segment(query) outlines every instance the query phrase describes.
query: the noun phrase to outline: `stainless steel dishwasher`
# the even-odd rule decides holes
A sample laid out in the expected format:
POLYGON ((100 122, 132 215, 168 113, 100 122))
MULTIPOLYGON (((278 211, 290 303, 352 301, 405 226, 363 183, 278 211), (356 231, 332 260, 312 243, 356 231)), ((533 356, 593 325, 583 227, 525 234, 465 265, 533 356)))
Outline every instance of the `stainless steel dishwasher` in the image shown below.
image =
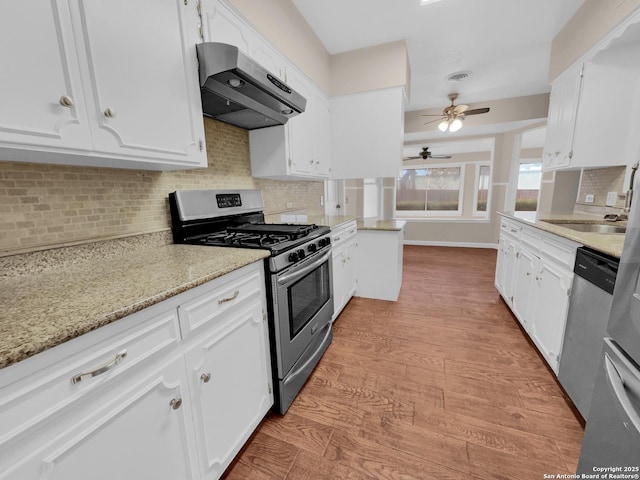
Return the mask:
POLYGON ((606 335, 606 328, 612 304, 612 298, 619 263, 618 259, 581 246, 577 251, 569 310, 558 374, 559 381, 585 420, 589 411, 600 360, 603 339, 606 335))

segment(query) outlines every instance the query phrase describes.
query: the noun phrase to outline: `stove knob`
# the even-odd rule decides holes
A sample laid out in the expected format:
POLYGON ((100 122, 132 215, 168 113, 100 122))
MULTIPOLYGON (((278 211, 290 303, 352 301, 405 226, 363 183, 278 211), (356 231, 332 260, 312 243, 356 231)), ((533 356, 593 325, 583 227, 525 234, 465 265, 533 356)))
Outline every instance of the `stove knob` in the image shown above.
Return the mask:
POLYGON ((315 244, 310 244, 308 247, 308 251, 309 253, 313 253, 317 251, 317 245, 315 244))
POLYGON ((299 258, 298 252, 291 252, 288 258, 290 259, 288 260, 292 262, 296 262, 300 259, 299 258))
POLYGON ((296 252, 298 255, 299 259, 303 259, 305 257, 305 253, 304 249, 300 249, 296 252))

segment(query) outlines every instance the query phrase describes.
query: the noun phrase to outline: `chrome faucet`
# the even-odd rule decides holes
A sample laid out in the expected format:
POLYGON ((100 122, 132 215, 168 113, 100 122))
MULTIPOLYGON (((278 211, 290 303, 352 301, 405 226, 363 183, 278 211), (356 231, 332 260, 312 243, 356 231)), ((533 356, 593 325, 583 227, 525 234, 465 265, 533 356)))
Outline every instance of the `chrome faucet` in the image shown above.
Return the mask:
POLYGON ((623 208, 623 213, 628 215, 630 211, 632 202, 634 186, 635 175, 640 165, 640 161, 635 163, 632 167, 632 169, 629 188, 626 194, 625 203, 624 210, 623 208))

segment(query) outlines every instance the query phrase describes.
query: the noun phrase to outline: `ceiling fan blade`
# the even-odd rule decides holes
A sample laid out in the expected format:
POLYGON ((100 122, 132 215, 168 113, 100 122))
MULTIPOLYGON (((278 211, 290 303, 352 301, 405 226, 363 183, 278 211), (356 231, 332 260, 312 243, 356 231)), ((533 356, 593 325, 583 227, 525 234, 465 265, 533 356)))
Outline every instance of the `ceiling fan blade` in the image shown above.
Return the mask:
POLYGON ((438 122, 444 120, 446 120, 446 117, 442 117, 442 115, 440 118, 433 120, 430 121, 423 124, 426 125, 431 123, 438 122))
POLYGON ((488 113, 490 110, 489 106, 484 108, 480 108, 468 110, 464 112, 464 116, 473 115, 488 113))
POLYGON ((454 107, 453 112, 456 114, 464 113, 469 109, 469 105, 466 105, 462 104, 454 107))
POLYGON ((413 160, 416 159, 422 159, 422 157, 420 156, 412 156, 408 157, 403 157, 403 161, 413 160))
POLYGON ((441 114, 423 114, 420 116, 432 116, 443 117, 443 115, 441 114))
POLYGON ((453 157, 450 155, 431 155, 430 158, 435 159, 450 159, 453 157))

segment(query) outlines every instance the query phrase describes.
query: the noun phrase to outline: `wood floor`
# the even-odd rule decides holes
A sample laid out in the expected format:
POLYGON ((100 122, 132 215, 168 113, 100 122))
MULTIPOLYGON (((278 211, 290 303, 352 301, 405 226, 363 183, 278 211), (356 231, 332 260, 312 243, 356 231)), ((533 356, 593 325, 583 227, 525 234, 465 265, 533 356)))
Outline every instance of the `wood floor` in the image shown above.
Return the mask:
POLYGON ((354 298, 336 321, 334 341, 287 414, 282 417, 270 413, 228 471, 225 480, 448 479, 487 479, 530 480, 543 478, 544 474, 575 473, 583 431, 550 372, 527 340, 493 285, 496 250, 406 246, 404 252, 404 279, 398 303, 354 298))

